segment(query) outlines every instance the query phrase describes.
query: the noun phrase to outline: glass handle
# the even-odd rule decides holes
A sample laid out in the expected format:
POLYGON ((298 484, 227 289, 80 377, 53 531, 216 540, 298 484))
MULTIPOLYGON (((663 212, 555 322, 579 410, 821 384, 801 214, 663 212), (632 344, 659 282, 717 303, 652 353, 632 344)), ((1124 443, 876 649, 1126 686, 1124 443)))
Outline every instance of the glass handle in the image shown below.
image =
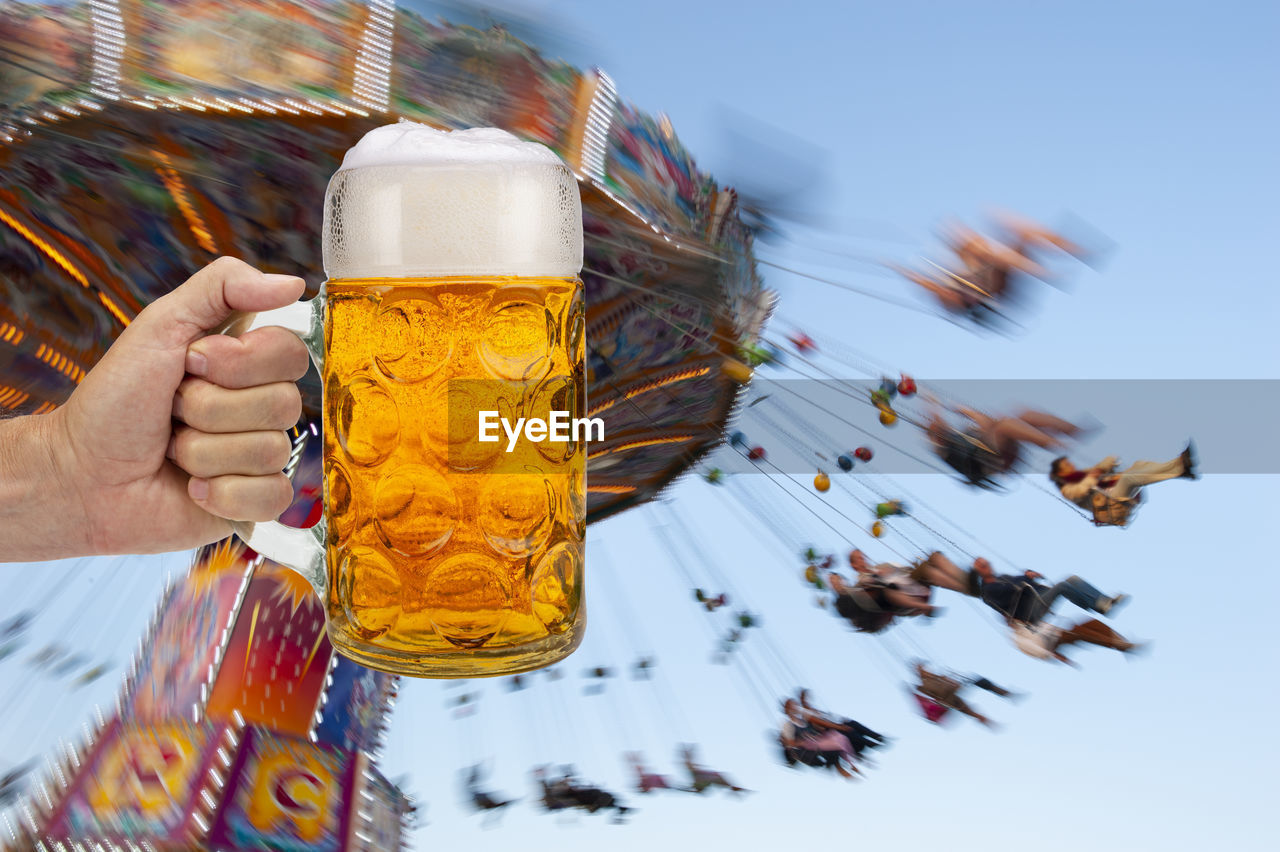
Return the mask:
MULTIPOLYGON (((323 599, 326 594, 327 574, 324 557, 326 522, 322 519, 310 529, 297 529, 275 521, 261 522, 233 522, 234 532, 247 546, 266 558, 290 568, 303 576, 323 599)), ((314 299, 259 313, 236 313, 211 333, 237 337, 253 329, 270 326, 282 327, 296 334, 307 347, 311 360, 318 370, 323 369, 323 322, 324 288, 314 299)))
POLYGON ((259 522, 233 522, 233 531, 247 546, 262 556, 296 571, 308 581, 322 599, 326 596, 327 576, 324 556, 325 532, 327 527, 322 517, 315 525, 307 529, 297 529, 275 521, 259 522))
POLYGON ((282 327, 296 334, 307 347, 311 360, 318 370, 323 370, 324 350, 323 310, 325 294, 322 286, 320 293, 310 301, 299 302, 277 309, 256 313, 236 312, 210 333, 237 337, 254 329, 270 326, 282 327))

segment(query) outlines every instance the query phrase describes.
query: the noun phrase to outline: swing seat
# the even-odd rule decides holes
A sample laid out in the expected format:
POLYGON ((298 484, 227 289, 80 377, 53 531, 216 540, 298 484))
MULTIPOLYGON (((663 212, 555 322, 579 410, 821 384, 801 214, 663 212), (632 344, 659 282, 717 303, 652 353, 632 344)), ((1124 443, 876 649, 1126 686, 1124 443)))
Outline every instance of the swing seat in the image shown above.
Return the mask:
POLYGON ((941 724, 951 709, 937 702, 918 693, 913 693, 913 697, 918 704, 923 714, 928 721, 937 724, 941 724))
POLYGON ((956 432, 949 436, 944 457, 946 464, 962 476, 966 484, 986 490, 997 490, 1000 488, 993 477, 1002 469, 1002 460, 998 453, 984 442, 979 435, 969 432, 956 432))
POLYGON ((1000 303, 991 299, 985 299, 968 308, 965 313, 966 317, 976 326, 987 331, 1001 332, 1013 321, 1003 309, 1000 303))
POLYGON ((1101 491, 1093 491, 1090 500, 1090 507, 1092 515, 1092 521, 1095 526, 1111 526, 1126 527, 1130 522, 1142 499, 1140 490, 1132 498, 1122 499, 1115 498, 1101 491))

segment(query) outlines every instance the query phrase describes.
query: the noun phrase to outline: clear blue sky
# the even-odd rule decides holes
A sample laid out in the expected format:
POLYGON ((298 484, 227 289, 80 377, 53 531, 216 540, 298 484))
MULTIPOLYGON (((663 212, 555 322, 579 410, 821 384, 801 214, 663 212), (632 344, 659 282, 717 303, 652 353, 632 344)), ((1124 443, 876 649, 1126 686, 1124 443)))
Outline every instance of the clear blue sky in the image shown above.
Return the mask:
MULTIPOLYGON (((1143 659, 1082 651, 1080 672, 1020 656, 982 610, 957 601, 937 624, 899 628, 886 640, 854 635, 813 605, 791 553, 743 513, 729 494, 779 494, 766 508, 830 549, 843 544, 766 482, 740 481, 716 491, 695 479, 670 492, 716 565, 690 567, 699 583, 725 577, 766 623, 745 645, 747 667, 708 665, 713 636, 655 535, 660 514, 636 510, 592 529, 589 640, 566 668, 574 677, 513 695, 488 682, 478 715, 455 722, 442 706, 459 689, 425 681, 405 685, 383 766, 428 803, 418 847, 517 843, 526 848, 619 849, 726 844, 750 850, 833 842, 876 848, 979 850, 1029 844, 1040 850, 1270 849, 1278 740, 1273 718, 1278 643, 1269 622, 1280 579, 1270 562, 1277 476, 1215 476, 1158 487, 1132 530, 1097 530, 1028 485, 1007 496, 972 494, 941 478, 912 477, 908 486, 950 538, 957 526, 1000 554, 996 564, 1034 567, 1052 578, 1077 571, 1107 590, 1135 595, 1116 626, 1154 646, 1143 659), (703 758, 759 792, 745 801, 627 796, 642 808, 625 828, 587 817, 566 825, 521 803, 489 833, 458 807, 457 768, 492 757, 492 786, 528 798, 530 764, 575 762, 582 775, 618 791, 631 786, 618 752, 641 747, 656 770, 674 771, 674 744, 690 737, 701 743, 703 758), (778 767, 755 692, 791 678, 815 688, 819 702, 899 738, 863 783, 778 767), (963 720, 944 731, 914 717, 899 687, 898 658, 917 649, 1032 694, 1017 706, 979 692, 973 700, 1004 725, 994 734, 963 720), (580 670, 620 663, 656 651, 660 682, 615 682, 603 696, 581 697, 580 670)), ((1072 294, 1049 293, 1027 332, 1014 339, 975 336, 936 319, 763 269, 782 297, 779 316, 923 378, 1280 378, 1274 329, 1280 298, 1268 252, 1276 236, 1280 11, 1267 3, 732 3, 653 0, 641 4, 565 1, 514 5, 553 29, 568 60, 608 70, 623 98, 670 117, 681 138, 708 171, 741 170, 720 126, 726 110, 747 114, 799 136, 824 154, 823 227, 797 230, 792 246, 761 250, 761 257, 901 296, 892 283, 815 246, 908 259, 932 249, 931 230, 949 214, 973 220, 990 204, 1050 220, 1074 213, 1116 245, 1101 271, 1080 270, 1072 294)), ((0 663, 0 678, 30 691, 9 713, 0 746, 11 760, 81 716, 48 686, 16 680, 13 661, 0 663)), ((163 569, 138 561, 137 628, 126 598, 107 600, 119 655, 134 642, 163 569)), ((1222 427, 1197 436, 1205 468, 1233 444, 1233 399, 1208 397, 1200 404, 1222 411, 1222 427)), ((1172 455, 1187 435, 1185 423, 1150 423, 1151 455, 1172 455)), ((54 566, 16 587, 15 598, 37 600, 66 568, 54 566)), ((902 540, 866 544, 878 558, 902 540)), ((884 439, 909 445, 918 439, 897 431, 884 439)), ((1088 448, 1106 454, 1105 431, 1088 448)))

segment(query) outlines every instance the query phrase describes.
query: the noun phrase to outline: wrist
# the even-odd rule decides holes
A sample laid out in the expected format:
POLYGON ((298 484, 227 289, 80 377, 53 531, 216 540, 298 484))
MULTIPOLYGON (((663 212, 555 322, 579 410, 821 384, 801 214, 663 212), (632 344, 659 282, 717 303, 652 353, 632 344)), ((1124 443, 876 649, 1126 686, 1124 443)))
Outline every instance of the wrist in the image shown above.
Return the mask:
POLYGON ((82 523, 73 535, 67 536, 67 520, 81 506, 68 473, 71 467, 66 456, 70 449, 64 439, 65 430, 60 409, 44 415, 31 415, 0 421, 0 561, 30 561, 55 559, 89 551, 87 543, 80 540, 87 534, 82 523))

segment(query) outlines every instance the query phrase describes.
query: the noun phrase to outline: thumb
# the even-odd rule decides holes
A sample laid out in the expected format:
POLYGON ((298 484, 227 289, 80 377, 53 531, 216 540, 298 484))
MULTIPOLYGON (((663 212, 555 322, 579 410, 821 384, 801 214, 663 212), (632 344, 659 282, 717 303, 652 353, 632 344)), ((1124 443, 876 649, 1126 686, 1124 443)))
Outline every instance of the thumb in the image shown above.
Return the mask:
POLYGON ((183 284, 154 302, 137 317, 130 329, 135 335, 161 341, 167 346, 184 347, 221 324, 235 312, 257 312, 283 307, 297 301, 303 294, 305 282, 297 276, 264 273, 237 258, 221 257, 197 272, 183 284))

